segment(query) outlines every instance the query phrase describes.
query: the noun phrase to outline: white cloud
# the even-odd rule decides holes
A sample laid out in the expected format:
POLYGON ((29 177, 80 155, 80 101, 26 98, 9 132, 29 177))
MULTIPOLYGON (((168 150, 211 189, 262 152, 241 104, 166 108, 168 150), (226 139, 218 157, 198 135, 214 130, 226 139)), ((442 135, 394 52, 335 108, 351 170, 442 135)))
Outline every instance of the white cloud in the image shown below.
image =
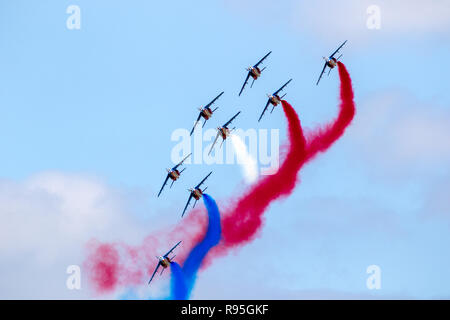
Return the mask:
POLYGON ((180 219, 174 218, 171 206, 166 209, 149 211, 148 194, 138 190, 113 188, 96 177, 58 172, 43 172, 20 182, 0 179, 0 255, 2 262, 0 266, 0 299, 61 299, 98 298, 105 299, 119 297, 134 283, 143 283, 137 289, 138 296, 160 298, 167 295, 170 272, 165 272, 161 280, 150 288, 144 284, 148 281, 147 275, 155 265, 155 255, 166 251, 169 244, 181 239, 185 240, 176 255, 182 258, 191 244, 189 234, 195 233, 206 216, 192 213, 179 224, 180 219), (117 290, 98 295, 95 289, 95 284, 90 282, 93 251, 98 244, 112 245, 120 254, 117 290), (81 290, 69 290, 66 286, 67 275, 66 270, 69 265, 77 265, 81 267, 81 290), (135 277, 133 281, 120 282, 122 278, 135 277), (145 218, 139 214, 145 206, 145 218))
POLYGON ((226 0, 224 6, 254 23, 265 25, 274 21, 282 22, 289 19, 292 27, 307 34, 311 34, 326 41, 338 42, 347 38, 353 43, 374 40, 371 36, 382 35, 386 40, 386 37, 412 36, 416 37, 429 33, 450 35, 450 6, 447 0, 433 0, 429 1, 413 0, 363 0, 357 1, 351 0, 335 1, 327 0, 305 1, 267 1, 249 0, 245 1, 233 0, 226 0), (367 21, 371 13, 368 13, 368 7, 375 5, 380 9, 380 30, 370 30, 367 26, 367 21))
POLYGON ((53 172, 46 172, 21 182, 5 180, 0 181, 0 253, 2 260, 0 279, 0 298, 85 298, 90 296, 86 282, 82 283, 83 290, 78 292, 68 290, 65 285, 67 265, 83 263, 85 245, 91 238, 96 237, 106 241, 125 238, 130 242, 141 239, 146 232, 140 226, 137 220, 127 217, 120 194, 107 186, 99 180, 91 177, 53 172))
MULTIPOLYGON (((351 139, 352 149, 356 155, 360 155, 365 165, 370 169, 366 171, 369 176, 385 183, 387 189, 395 186, 409 191, 410 198, 408 202, 417 208, 419 217, 425 219, 435 219, 442 222, 448 222, 450 217, 450 205, 448 194, 450 190, 450 185, 447 181, 450 174, 448 163, 450 162, 450 109, 437 103, 418 99, 413 93, 404 90, 392 89, 388 91, 377 92, 365 98, 357 106, 357 113, 353 124, 348 131, 348 135, 351 139)), ((397 194, 402 193, 398 189, 397 194)))
POLYGON ((389 36, 412 35, 417 36, 431 32, 443 34, 449 34, 450 22, 450 7, 447 1, 423 1, 415 0, 411 1, 403 0, 390 1, 384 0, 374 1, 370 0, 354 1, 347 0, 336 2, 324 0, 317 1, 299 1, 292 15, 293 24, 301 30, 305 30, 325 39, 347 39, 362 41, 369 36, 380 32, 384 37, 389 36), (370 15, 366 10, 373 5, 378 6, 380 14, 380 29, 376 30, 367 29, 367 21, 370 15))
POLYGON ((429 173, 441 166, 446 166, 450 158, 450 114, 446 108, 425 101, 421 101, 408 91, 391 90, 384 92, 379 92, 366 98, 358 104, 356 117, 353 125, 349 130, 349 135, 357 145, 356 149, 362 151, 366 161, 371 164, 380 165, 390 173, 394 171, 401 172, 409 172, 413 169, 429 173))
MULTIPOLYGON (((65 287, 67 265, 83 263, 85 257, 84 246, 92 237, 107 241, 117 240, 126 244, 140 243, 135 247, 144 255, 153 256, 154 247, 152 237, 159 237, 129 212, 122 194, 95 178, 71 174, 55 173, 42 173, 22 182, 0 181, 0 217, 4 223, 0 226, 0 254, 2 261, 0 268, 0 298, 65 299, 96 297, 89 291, 86 276, 82 280, 82 291, 70 291, 65 287)), ((387 241, 399 241, 398 237, 383 237, 395 234, 404 237, 398 228, 398 221, 372 203, 349 206, 345 201, 331 202, 319 198, 314 201, 309 201, 299 218, 298 200, 292 199, 291 206, 281 208, 280 212, 287 216, 283 219, 269 215, 262 237, 241 249, 236 253, 218 260, 212 266, 200 274, 193 298, 290 298, 294 299, 311 298, 377 298, 363 292, 359 295, 356 291, 340 283, 349 277, 341 273, 353 272, 355 261, 344 259, 348 253, 336 251, 340 247, 333 242, 339 238, 342 244, 351 244, 354 239, 380 237, 387 241), (285 266, 281 268, 276 256, 289 257, 308 262, 300 269, 285 266), (308 281, 309 271, 316 276, 315 280, 308 281), (238 268, 243 260, 247 264, 244 270, 238 268), (218 286, 224 288, 221 292, 216 291, 218 286), (327 288, 327 281, 334 285, 327 288), (324 275, 329 280, 322 282, 324 275), (340 293, 339 288, 347 288, 340 293), (296 241, 293 248, 292 238, 296 241), (323 289, 315 290, 320 285, 323 289)), ((163 297, 171 274, 167 272, 156 284, 158 293, 151 297, 163 297)), ((149 297, 148 286, 137 286, 137 297, 144 298, 149 297)), ((365 258, 360 249, 350 255, 362 264, 365 258)), ((99 298, 113 298, 128 288, 121 288, 112 295, 103 295, 99 298)), ((175 236, 187 239, 183 233, 176 232, 175 236)), ((140 269, 147 261, 135 263, 140 269)), ((159 239, 163 246, 168 245, 164 239, 159 239)))

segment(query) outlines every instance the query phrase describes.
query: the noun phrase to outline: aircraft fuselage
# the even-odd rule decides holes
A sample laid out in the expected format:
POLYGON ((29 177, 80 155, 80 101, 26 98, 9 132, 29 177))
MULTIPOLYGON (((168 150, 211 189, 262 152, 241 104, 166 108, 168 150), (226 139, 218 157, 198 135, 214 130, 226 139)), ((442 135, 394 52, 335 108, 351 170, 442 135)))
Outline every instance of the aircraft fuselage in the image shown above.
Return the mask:
POLYGON ((250 67, 250 74, 254 80, 258 79, 261 74, 261 70, 257 67, 250 67))
POLYGON ((281 102, 281 98, 278 95, 274 94, 276 95, 272 95, 268 98, 270 99, 270 103, 274 106, 276 106, 281 102))
POLYGON ((170 266, 171 261, 169 257, 168 257, 161 259, 160 257, 160 263, 163 268, 166 268, 170 266))
POLYGON ((330 58, 332 59, 328 59, 327 62, 327 66, 332 69, 337 65, 337 61, 336 58, 330 58))
POLYGON ((227 127, 221 127, 219 130, 220 134, 224 141, 227 137, 228 135, 229 137, 230 131, 227 127))
POLYGON ((179 178, 180 174, 180 173, 176 168, 175 170, 171 170, 169 173, 169 177, 174 181, 175 181, 179 178))
POLYGON ((211 109, 208 107, 204 108, 203 108, 201 112, 201 116, 206 120, 207 120, 211 117, 213 113, 211 109))
POLYGON ((199 189, 194 189, 192 192, 192 196, 193 196, 195 200, 199 200, 202 196, 203 194, 201 190, 202 189, 197 188, 199 189))

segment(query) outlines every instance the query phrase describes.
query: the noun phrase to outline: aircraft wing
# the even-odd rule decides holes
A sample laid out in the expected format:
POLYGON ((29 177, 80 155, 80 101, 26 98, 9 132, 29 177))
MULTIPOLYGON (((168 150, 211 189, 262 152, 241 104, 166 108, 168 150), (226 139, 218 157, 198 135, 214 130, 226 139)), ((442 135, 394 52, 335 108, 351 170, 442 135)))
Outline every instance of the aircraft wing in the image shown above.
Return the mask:
POLYGON ((223 125, 223 127, 227 127, 240 113, 242 111, 240 111, 236 113, 228 122, 223 125))
POLYGON ((159 197, 165 186, 166 185, 169 178, 169 174, 167 174, 167 176, 158 194, 158 198, 159 197))
POLYGON ((345 42, 340 45, 342 46, 338 46, 340 47, 334 52, 332 54, 330 57, 331 58, 346 44, 347 40, 345 41, 343 41, 345 42))
POLYGON ((150 284, 150 283, 154 277, 159 268, 160 264, 160 263, 159 261, 149 281, 148 284, 150 284))
POLYGON ((174 170, 178 168, 192 153, 189 154, 180 162, 178 164, 171 169, 174 170))
POLYGON ((164 256, 165 257, 167 257, 179 244, 183 241, 179 241, 174 247, 171 247, 173 248, 169 250, 164 256))
POLYGON ((183 211, 182 216, 183 217, 188 206, 192 198, 193 197, 192 192, 191 192, 185 207, 183 211))
POLYGON ((289 81, 284 84, 281 88, 276 91, 273 95, 276 95, 277 94, 284 89, 287 85, 288 84, 293 80, 291 78, 289 81))
POLYGON ((213 104, 214 104, 217 99, 222 95, 223 95, 224 92, 221 92, 220 94, 209 103, 205 106, 206 107, 204 108, 209 107, 213 104))
POLYGON ((259 62, 258 60, 258 63, 253 66, 256 67, 264 61, 267 57, 268 56, 270 55, 271 51, 265 55, 259 62))
POLYGON ((208 154, 208 156, 211 152, 214 146, 217 141, 218 138, 220 134, 220 132, 217 132, 216 138, 215 139, 208 154))
POLYGON ((270 102, 270 99, 268 99, 267 104, 266 104, 264 109, 258 120, 258 122, 260 121, 268 107, 270 102))
POLYGON ((325 71, 325 69, 327 65, 327 64, 325 61, 324 66, 317 82, 316 85, 318 85, 319 81, 320 81, 322 76, 323 76, 323 74, 325 71))
POLYGON ((194 125, 190 133, 191 136, 192 134, 193 133, 196 126, 200 120, 201 116, 201 112, 200 112, 198 117, 194 124, 194 125))
POLYGON ((207 179, 212 173, 212 170, 197 186, 194 188, 199 188, 207 179))
POLYGON ((248 82, 250 76, 250 72, 248 72, 247 76, 243 85, 239 93, 239 97, 240 96, 245 87, 248 82))

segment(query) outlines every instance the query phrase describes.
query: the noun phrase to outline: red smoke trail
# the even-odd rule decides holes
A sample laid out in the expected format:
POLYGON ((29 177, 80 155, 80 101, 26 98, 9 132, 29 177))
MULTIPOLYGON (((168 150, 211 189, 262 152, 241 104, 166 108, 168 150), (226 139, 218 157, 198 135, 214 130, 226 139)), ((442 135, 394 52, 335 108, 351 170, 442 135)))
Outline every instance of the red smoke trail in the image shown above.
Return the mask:
POLYGON ((87 252, 87 256, 83 265, 83 269, 87 271, 88 279, 96 293, 108 293, 113 291, 118 287, 124 287, 141 285, 149 280, 146 278, 152 273, 157 261, 155 256, 167 251, 168 247, 183 239, 183 242, 178 251, 176 261, 184 261, 190 248, 194 247, 203 237, 207 219, 200 209, 194 209, 188 216, 184 218, 182 223, 177 225, 172 231, 162 230, 153 233, 145 238, 139 246, 131 246, 124 243, 102 243, 95 240, 88 242, 86 246, 87 252))
POLYGON ((226 211, 222 219, 222 228, 223 240, 214 252, 213 256, 222 255, 235 246, 240 246, 254 239, 262 225, 264 212, 272 201, 292 193, 297 182, 298 173, 305 163, 312 159, 320 152, 324 152, 336 141, 341 137, 355 115, 355 106, 353 100, 353 90, 350 75, 342 63, 338 62, 339 75, 341 80, 339 113, 336 119, 328 124, 314 130, 309 141, 305 142, 299 119, 296 112, 288 102, 282 101, 283 109, 288 120, 289 142, 288 151, 285 155, 285 159, 278 172, 259 181, 241 197, 237 201, 233 206, 226 211))
POLYGON ((307 162, 313 158, 320 152, 324 152, 336 141, 342 136, 345 130, 353 119, 355 114, 354 95, 352 87, 352 82, 349 74, 345 66, 342 62, 338 62, 338 70, 341 83, 340 90, 340 100, 339 113, 336 119, 326 125, 314 130, 308 140, 307 149, 307 162))
POLYGON ((254 185, 229 208, 227 209, 222 219, 222 228, 223 240, 221 244, 222 247, 227 247, 239 244, 242 245, 246 242, 250 241, 255 237, 263 222, 262 217, 264 212, 272 201, 284 196, 288 196, 294 190, 297 180, 297 174, 305 158, 306 152, 306 143, 300 121, 296 112, 290 104, 283 100, 282 104, 284 112, 288 121, 288 131, 289 143, 287 152, 284 156, 284 160, 276 174, 266 176, 254 185))
MULTIPOLYGON (((208 256, 210 263, 212 258, 223 255, 231 249, 244 244, 254 239, 263 224, 263 214, 272 201, 288 196, 295 188, 298 173, 304 164, 312 159, 320 152, 324 152, 336 141, 340 138, 354 117, 355 111, 352 86, 350 77, 344 65, 338 61, 339 74, 341 83, 339 113, 336 119, 328 124, 314 130, 309 139, 305 140, 299 119, 295 111, 289 103, 282 101, 282 106, 288 121, 288 128, 289 144, 282 163, 277 173, 260 180, 234 202, 231 206, 223 210, 222 223, 223 240, 208 256)), ((204 236, 206 220, 204 215, 195 210, 171 232, 172 238, 168 240, 167 232, 163 231, 148 237, 144 240, 142 245, 133 248, 122 244, 95 244, 89 246, 90 252, 85 264, 87 268, 90 281, 95 287, 97 292, 110 292, 118 286, 140 285, 144 283, 142 278, 151 273, 154 266, 154 260, 155 248, 161 247, 161 243, 179 241, 172 237, 183 238, 184 248, 191 248, 204 236)), ((186 258, 181 255, 189 250, 177 253, 177 261, 182 262, 186 258)))

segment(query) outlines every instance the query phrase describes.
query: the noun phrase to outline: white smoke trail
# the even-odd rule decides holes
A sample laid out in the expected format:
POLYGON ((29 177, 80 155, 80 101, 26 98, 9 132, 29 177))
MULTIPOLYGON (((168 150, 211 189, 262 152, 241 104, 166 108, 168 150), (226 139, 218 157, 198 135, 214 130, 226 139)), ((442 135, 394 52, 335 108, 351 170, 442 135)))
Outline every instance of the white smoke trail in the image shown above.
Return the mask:
POLYGON ((252 183, 256 181, 258 177, 258 168, 256 160, 248 153, 245 143, 242 140, 238 135, 233 134, 229 137, 231 137, 231 141, 236 152, 237 160, 241 166, 244 177, 247 183, 252 183))

